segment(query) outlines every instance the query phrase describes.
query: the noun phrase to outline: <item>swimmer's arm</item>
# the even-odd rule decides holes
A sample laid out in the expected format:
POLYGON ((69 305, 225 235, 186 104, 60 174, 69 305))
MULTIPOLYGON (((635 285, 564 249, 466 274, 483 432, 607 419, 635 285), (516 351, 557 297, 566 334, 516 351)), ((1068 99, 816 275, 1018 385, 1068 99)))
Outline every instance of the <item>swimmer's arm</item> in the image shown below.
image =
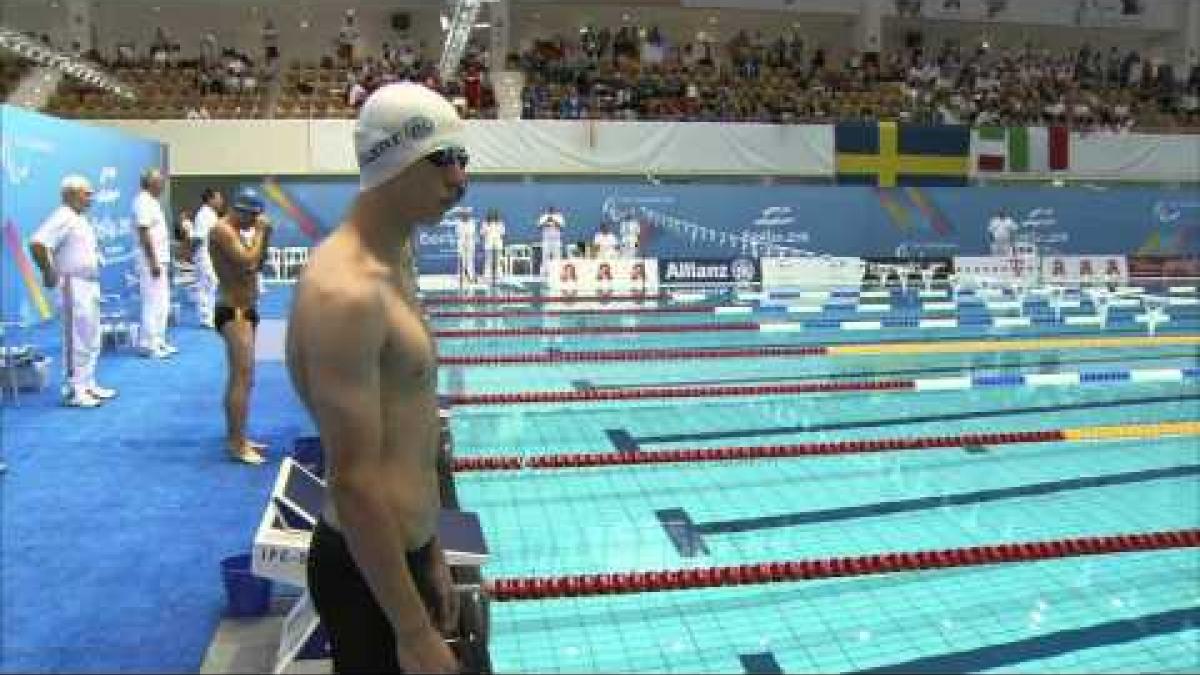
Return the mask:
POLYGON ((247 247, 229 225, 222 224, 211 229, 209 240, 209 252, 212 257, 230 261, 248 272, 253 272, 258 270, 270 238, 270 226, 259 227, 256 232, 255 237, 251 245, 247 247))
MULTIPOLYGON (((321 320, 304 325, 304 361, 300 364, 306 381, 312 383, 307 396, 329 459, 330 474, 329 493, 351 552, 401 642, 416 641, 435 630, 408 568, 406 543, 413 537, 402 515, 412 510, 394 501, 397 490, 380 479, 388 474, 380 470, 382 455, 382 423, 380 359, 384 338, 383 310, 373 292, 363 292, 352 298, 321 299, 321 320)), ((417 448, 392 448, 394 452, 417 452, 417 448)))

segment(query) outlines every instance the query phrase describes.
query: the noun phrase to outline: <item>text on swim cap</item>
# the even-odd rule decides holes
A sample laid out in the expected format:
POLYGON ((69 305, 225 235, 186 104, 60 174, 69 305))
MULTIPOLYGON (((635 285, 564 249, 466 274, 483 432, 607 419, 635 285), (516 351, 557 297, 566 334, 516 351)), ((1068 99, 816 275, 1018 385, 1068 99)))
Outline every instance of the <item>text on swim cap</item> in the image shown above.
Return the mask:
POLYGON ((360 164, 364 166, 372 163, 377 160, 386 152, 402 142, 417 142, 433 134, 436 126, 432 119, 422 116, 416 116, 405 122, 402 129, 375 143, 360 157, 360 164))

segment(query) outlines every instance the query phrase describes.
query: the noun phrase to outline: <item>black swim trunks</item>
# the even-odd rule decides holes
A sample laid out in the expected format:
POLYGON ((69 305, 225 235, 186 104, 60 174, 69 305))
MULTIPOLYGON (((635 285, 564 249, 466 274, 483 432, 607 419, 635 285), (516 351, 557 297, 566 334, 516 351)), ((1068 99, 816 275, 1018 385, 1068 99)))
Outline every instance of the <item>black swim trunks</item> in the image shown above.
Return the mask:
POLYGON ((216 305, 214 313, 214 325, 217 332, 220 333, 224 325, 238 316, 239 312, 244 319, 251 322, 256 329, 261 320, 255 307, 244 308, 237 308, 224 305, 216 305))
MULTIPOLYGON (((378 603, 350 552, 344 536, 320 519, 311 540, 307 561, 307 584, 315 608, 327 631, 333 656, 333 672, 338 673, 401 673, 396 652, 397 647, 391 623, 378 603)), ((435 588, 428 574, 432 546, 432 542, 421 548, 407 553, 407 563, 415 584, 432 619, 435 588)))

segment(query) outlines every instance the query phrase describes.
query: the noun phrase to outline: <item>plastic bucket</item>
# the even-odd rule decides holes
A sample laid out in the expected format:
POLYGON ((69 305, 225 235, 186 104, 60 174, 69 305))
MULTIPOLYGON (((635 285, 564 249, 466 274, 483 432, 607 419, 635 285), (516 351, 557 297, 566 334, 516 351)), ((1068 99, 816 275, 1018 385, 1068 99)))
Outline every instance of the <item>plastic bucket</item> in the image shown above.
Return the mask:
POLYGON ((267 614, 269 610, 272 590, 271 581, 255 576, 252 571, 252 559, 250 554, 240 554, 223 559, 221 563, 222 576, 227 598, 227 615, 234 617, 259 617, 267 614))

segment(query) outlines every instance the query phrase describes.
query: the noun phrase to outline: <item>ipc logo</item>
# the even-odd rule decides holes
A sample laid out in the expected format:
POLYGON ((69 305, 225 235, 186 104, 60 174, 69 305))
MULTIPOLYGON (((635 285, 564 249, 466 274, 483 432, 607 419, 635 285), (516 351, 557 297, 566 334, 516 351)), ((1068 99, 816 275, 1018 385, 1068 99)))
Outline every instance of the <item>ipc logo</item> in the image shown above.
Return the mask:
POLYGON ((733 261, 731 265, 731 275, 736 282, 748 282, 753 280, 755 275, 755 266, 753 261, 745 258, 738 258, 733 261))

